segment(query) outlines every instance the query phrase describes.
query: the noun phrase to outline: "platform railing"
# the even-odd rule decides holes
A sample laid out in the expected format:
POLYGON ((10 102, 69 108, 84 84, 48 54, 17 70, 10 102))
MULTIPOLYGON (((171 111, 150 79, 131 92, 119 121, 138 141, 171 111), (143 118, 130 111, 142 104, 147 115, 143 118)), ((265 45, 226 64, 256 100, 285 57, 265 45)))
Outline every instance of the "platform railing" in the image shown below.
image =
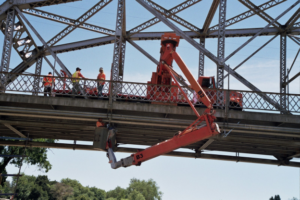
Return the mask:
MULTIPOLYGON (((80 79, 76 80, 68 77, 52 77, 56 79, 52 83, 51 92, 44 91, 43 78, 46 76, 40 76, 28 74, 18 74, 17 78, 5 86, 6 90, 2 90, 4 86, 1 86, 2 92, 11 93, 17 93, 42 96, 62 97, 107 100, 109 99, 110 86, 117 85, 121 85, 121 92, 114 95, 114 100, 121 101, 127 101, 142 102, 156 104, 179 105, 189 105, 177 86, 163 85, 156 85, 144 83, 122 82, 114 82, 106 80, 103 86, 102 95, 98 92, 98 80, 92 79, 80 79), (39 79, 38 85, 34 86, 35 77, 39 79)), ((227 90, 205 89, 206 94, 213 103, 214 107, 224 109, 226 108, 240 110, 259 110, 280 112, 282 110, 279 110, 261 97, 260 93, 251 91, 227 90), (216 95, 218 91, 222 94, 223 100, 218 100, 216 95)), ((287 94, 286 111, 293 113, 300 113, 300 94, 287 94)), ((196 106, 205 106, 199 101, 195 92, 190 92, 189 88, 182 87, 191 101, 196 106)), ((279 105, 281 93, 261 92, 279 105)), ((8 77, 12 75, 9 73, 8 77)))

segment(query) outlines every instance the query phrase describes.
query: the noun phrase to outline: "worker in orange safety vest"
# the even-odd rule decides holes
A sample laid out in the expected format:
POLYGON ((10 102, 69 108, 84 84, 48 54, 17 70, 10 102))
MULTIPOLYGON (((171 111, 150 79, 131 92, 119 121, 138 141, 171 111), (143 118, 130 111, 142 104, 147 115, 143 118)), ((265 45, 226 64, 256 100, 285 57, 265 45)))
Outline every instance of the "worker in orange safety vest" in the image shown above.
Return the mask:
POLYGON ((103 73, 103 69, 102 66, 99 70, 100 73, 98 74, 97 79, 98 96, 100 99, 103 95, 102 91, 105 83, 106 76, 104 72, 103 73))
POLYGON ((105 127, 106 123, 102 122, 102 119, 98 119, 98 121, 96 123, 96 127, 105 127))
POLYGON ((55 82, 55 78, 52 77, 52 73, 50 72, 49 71, 48 75, 43 78, 44 92, 44 96, 47 96, 47 93, 50 97, 51 96, 52 88, 52 86, 55 82))
POLYGON ((74 94, 73 98, 76 96, 74 95, 82 94, 85 92, 81 91, 80 83, 78 82, 80 82, 80 78, 85 78, 81 73, 80 71, 82 70, 78 67, 77 66, 76 71, 72 76, 73 87, 72 90, 73 96, 74 94))

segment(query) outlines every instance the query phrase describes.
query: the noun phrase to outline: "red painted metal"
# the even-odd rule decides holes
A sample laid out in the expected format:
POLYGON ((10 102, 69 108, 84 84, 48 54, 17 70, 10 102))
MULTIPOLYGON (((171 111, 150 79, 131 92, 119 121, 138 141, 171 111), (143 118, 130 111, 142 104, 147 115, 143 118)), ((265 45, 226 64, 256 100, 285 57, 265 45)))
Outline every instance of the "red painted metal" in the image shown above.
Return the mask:
POLYGON ((213 121, 215 120, 212 104, 210 100, 203 89, 192 75, 188 68, 180 57, 175 50, 178 45, 179 41, 179 36, 175 37, 175 34, 166 34, 162 36, 162 40, 161 45, 162 45, 160 62, 157 69, 157 72, 153 73, 151 83, 156 84, 167 84, 168 81, 170 86, 174 84, 178 86, 180 90, 183 94, 186 100, 190 105, 197 117, 197 120, 195 121, 188 127, 183 131, 176 135, 172 138, 163 142, 159 143, 140 152, 133 154, 132 157, 134 158, 133 165, 139 165, 143 162, 158 156, 168 153, 181 147, 186 146, 210 137, 219 133, 217 126, 213 121), (191 87, 197 93, 199 98, 207 108, 204 113, 201 117, 181 87, 178 83, 173 74, 171 64, 174 59, 184 74, 191 85, 191 87), (198 127, 202 121, 205 121, 206 125, 202 125, 201 127, 198 127), (171 76, 175 82, 173 84, 171 76), (167 82, 163 81, 167 80, 167 82))

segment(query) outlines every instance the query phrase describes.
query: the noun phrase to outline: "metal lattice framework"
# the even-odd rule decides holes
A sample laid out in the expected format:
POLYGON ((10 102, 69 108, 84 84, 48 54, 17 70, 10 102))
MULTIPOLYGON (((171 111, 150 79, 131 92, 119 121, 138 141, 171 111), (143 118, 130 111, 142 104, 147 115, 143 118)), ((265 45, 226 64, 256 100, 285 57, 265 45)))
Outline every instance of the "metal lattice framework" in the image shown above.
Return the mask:
POLYGON ((280 87, 281 99, 280 104, 283 109, 284 110, 285 110, 287 102, 286 95, 287 91, 286 90, 286 84, 285 86, 286 78, 286 48, 287 46, 286 41, 287 43, 287 38, 286 34, 281 34, 280 39, 280 87))
MULTIPOLYGON (((12 9, 7 12, 7 16, 5 26, 5 36, 3 44, 3 48, 2 55, 1 59, 0 72, 8 72, 11 55, 11 51, 13 40, 14 25, 15 17, 15 11, 16 10, 12 9)), ((1 73, 1 87, 4 87, 0 89, 5 91, 6 79, 7 76, 1 73)))
POLYGON ((34 78, 33 87, 33 92, 34 90, 33 94, 35 95, 38 95, 39 90, 40 86, 40 77, 39 77, 41 75, 42 65, 43 57, 39 57, 37 60, 36 64, 35 73, 37 75, 40 75, 38 76, 37 76, 34 78))
MULTIPOLYGON (((57 76, 55 82, 56 96, 67 97, 83 98, 87 101, 97 98, 97 92, 93 90, 97 85, 97 80, 89 79, 79 81, 80 90, 88 92, 76 94, 71 93, 73 84, 70 78, 63 78, 50 62, 46 56, 52 56, 69 77, 71 73, 59 57, 60 53, 106 45, 114 45, 111 72, 111 80, 107 81, 103 88, 103 99, 109 101, 105 116, 112 122, 119 123, 121 132, 118 137, 124 144, 138 144, 151 145, 168 138, 172 133, 168 125, 163 129, 154 128, 145 131, 146 137, 145 141, 136 132, 120 122, 112 111, 113 107, 123 100, 143 103, 188 105, 181 94, 167 95, 158 91, 177 91, 178 87, 127 82, 123 82, 126 44, 127 42, 152 61, 156 66, 160 62, 136 43, 137 40, 160 40, 161 36, 166 31, 152 32, 147 32, 147 29, 161 22, 199 51, 199 57, 198 76, 204 76, 205 61, 206 57, 215 63, 216 69, 217 90, 208 91, 207 96, 213 100, 214 106, 226 112, 219 116, 231 125, 224 126, 224 130, 238 127, 237 137, 221 138, 214 138, 194 144, 189 147, 197 152, 192 157, 201 157, 211 159, 210 155, 200 154, 204 149, 269 155, 274 155, 277 161, 263 160, 251 158, 239 158, 247 162, 299 166, 299 162, 290 164, 290 160, 294 157, 300 156, 300 151, 295 147, 300 145, 300 140, 292 142, 285 137, 299 138, 299 122, 290 123, 287 119, 296 120, 300 112, 300 96, 296 94, 289 94, 288 85, 300 76, 300 72, 289 79, 289 75, 299 54, 299 50, 291 67, 287 70, 287 40, 291 40, 300 47, 300 8, 291 14, 291 10, 300 4, 300 0, 266 0, 259 5, 255 5, 251 0, 235 0, 249 10, 230 18, 226 12, 228 0, 212 0, 207 16, 203 24, 194 24, 177 14, 195 5, 203 3, 202 0, 186 0, 176 6, 167 9, 152 0, 136 0, 137 4, 155 16, 129 30, 126 29, 126 6, 130 2, 125 0, 101 0, 77 18, 71 18, 44 11, 42 7, 74 2, 79 0, 6 0, 0 7, 0 28, 4 36, 3 51, 1 61, 1 92, 21 93, 25 99, 30 95, 41 96, 43 92, 41 71, 43 59, 47 62, 57 76), (237 72, 245 63, 274 40, 278 35, 280 39, 280 62, 278 66, 280 72, 279 93, 263 92, 248 80, 237 72), (230 120, 229 110, 242 110, 240 109, 275 113, 283 119, 265 122, 277 126, 287 125, 281 128, 281 133, 277 133, 277 128, 263 127, 254 127, 263 135, 263 130, 268 129, 270 137, 255 138, 252 134, 259 134, 246 128, 253 122, 246 117, 248 125, 234 125, 230 120), (49 20, 68 26, 58 32, 48 41, 44 40, 24 14, 49 20), (117 2, 115 31, 110 29, 86 22, 113 1, 117 2), (255 51, 250 53, 242 62, 233 68, 229 66, 229 60, 256 38, 266 36, 272 36, 255 51), (64 44, 62 40, 77 28, 99 33, 99 37, 86 40, 80 40, 64 44), (265 27, 233 29, 229 27, 253 16, 257 16, 266 22, 265 27), (242 91, 224 90, 224 79, 230 75, 250 90, 242 91), (225 55, 225 38, 234 38, 237 37, 249 37, 246 41, 233 51, 225 55), (213 53, 207 49, 207 38, 214 38, 218 40, 217 53, 213 53), (10 66, 12 46, 22 60, 18 66, 10 66), (271 8, 278 7, 287 2, 291 4, 273 17, 267 14, 271 8), (34 64, 36 68, 34 75, 21 74, 34 64), (290 16, 284 25, 277 21, 288 13, 290 16), (38 47, 31 34, 32 32, 44 46, 38 47), (237 92, 243 97, 242 104, 238 104, 233 101, 238 99, 237 92), (218 24, 211 26, 211 21, 218 14, 218 24), (162 137, 157 134, 160 130, 168 133, 162 137), (158 96, 151 95, 150 92, 157 92, 158 96)), ((199 108, 203 105, 182 77, 176 80, 182 85, 189 99, 199 108)), ((130 117, 123 116, 126 122, 137 128, 142 128, 141 122, 135 123, 136 118, 143 120, 140 115, 130 122, 130 117)), ((71 137, 61 134, 58 139, 69 139, 80 140, 83 136, 77 133, 71 137)), ((22 125, 12 117, 10 123, 13 125, 27 128, 27 122, 22 125)), ((55 130, 49 130, 45 135, 51 139, 55 130)), ((36 129, 33 137, 38 139, 40 129, 36 129)), ((235 160, 232 158, 219 156, 219 159, 235 160)), ((240 117, 234 116, 231 120, 235 122, 240 117)), ((0 132, 6 132, 0 123, 0 132)), ((168 119, 152 119, 160 122, 168 119)), ((175 122, 172 118, 174 126, 180 126, 175 122)), ((159 116, 168 116, 167 112, 159 116)), ((183 152, 179 156, 187 156, 183 152)), ((0 106, 0 110, 7 109, 0 106)), ((10 112, 7 116, 14 116, 10 112)), ((63 105, 69 105, 71 101, 63 105)), ((91 137, 85 140, 91 141, 91 137)), ((18 116, 20 121, 22 116, 18 116)))
MULTIPOLYGON (((205 59, 205 55, 201 52, 203 51, 199 51, 199 66, 198 73, 198 77, 200 76, 204 76, 204 69, 205 59)), ((200 45, 205 48, 205 38, 200 38, 200 45)))
MULTIPOLYGON (((111 76, 113 81, 123 81, 123 72, 124 68, 125 54, 126 42, 124 38, 124 37, 126 33, 125 14, 125 0, 118 0, 118 6, 116 24, 116 30, 115 39, 114 50, 112 68, 112 74, 111 76)), ((121 89, 119 84, 113 84, 112 89, 112 95, 116 95, 121 89)))

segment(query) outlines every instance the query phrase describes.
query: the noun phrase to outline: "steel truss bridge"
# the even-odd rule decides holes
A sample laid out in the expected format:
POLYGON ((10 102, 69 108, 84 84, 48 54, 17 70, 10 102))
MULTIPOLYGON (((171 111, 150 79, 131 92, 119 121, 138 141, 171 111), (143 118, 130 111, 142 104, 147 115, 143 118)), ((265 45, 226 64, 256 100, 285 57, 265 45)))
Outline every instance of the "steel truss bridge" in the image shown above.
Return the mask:
MULTIPOLYGON (((112 30, 85 22, 109 4, 113 0, 101 0, 77 19, 73 19, 40 10, 39 7, 68 3, 80 0, 7 0, 0 6, 0 25, 4 38, 0 69, 1 82, 0 107, 0 136, 29 138, 28 146, 35 147, 86 150, 95 150, 92 145, 78 145, 75 141, 93 141, 94 136, 95 122, 100 118, 115 125, 118 129, 117 140, 119 144, 118 152, 134 153, 138 149, 122 147, 122 144, 141 145, 150 146, 172 137, 177 131, 185 128, 196 118, 184 99, 177 97, 162 100, 156 96, 147 96, 147 90, 166 86, 127 82, 123 80, 126 43, 129 43, 156 64, 159 62, 137 44, 135 40, 159 40, 164 31, 158 32, 146 32, 146 29, 160 22, 165 24, 199 51, 199 61, 198 76, 204 76, 204 58, 207 57, 215 63, 217 68, 217 91, 225 91, 207 94, 212 98, 217 94, 227 94, 223 102, 217 105, 216 113, 217 121, 224 132, 233 131, 228 135, 224 134, 184 147, 185 151, 175 151, 166 155, 171 156, 196 158, 300 167, 300 162, 296 161, 300 154, 300 94, 289 94, 287 86, 298 77, 300 73, 291 78, 287 78, 292 69, 296 59, 290 69, 287 70, 286 52, 288 38, 300 46, 300 8, 294 13, 288 12, 300 4, 300 0, 269 0, 260 5, 256 5, 249 0, 235 0, 247 7, 247 11, 229 19, 226 16, 226 0, 212 0, 210 9, 202 27, 198 27, 178 16, 178 13, 196 4, 201 4, 201 0, 187 0, 169 10, 150 0, 135 0, 155 17, 130 30, 126 29, 126 20, 125 0, 116 0, 118 5, 116 9, 116 29, 112 30), (70 71, 59 58, 59 53, 61 53, 100 46, 114 44, 114 49, 111 80, 107 81, 104 87, 104 96, 102 100, 97 99, 93 91, 77 95, 66 92, 72 88, 71 80, 64 78, 56 69, 55 97, 43 97, 41 78, 42 63, 46 61, 53 70, 54 67, 46 56, 53 56, 60 67, 71 77, 70 71), (236 71, 243 64, 262 49, 276 37, 280 37, 280 93, 263 92, 236 71), (30 15, 68 25, 68 26, 48 41, 44 40, 24 14, 30 15), (256 38, 264 36, 274 36, 233 69, 225 62, 256 38), (224 89, 225 71, 247 87, 249 91, 239 91, 243 96, 243 109, 229 102, 230 91, 224 89), (107 35, 102 37, 59 45, 55 45, 77 28, 107 35), (266 27, 238 29, 230 29, 230 26, 253 16, 258 16, 266 21, 266 27), (247 41, 226 57, 224 53, 226 37, 248 37, 247 41), (285 2, 291 2, 290 6, 275 18, 267 14, 267 10, 285 2), (217 56, 205 48, 206 37, 218 39, 217 56), (46 138, 70 140, 75 144, 49 143, 34 142, 34 138, 46 138), (23 61, 17 66, 10 66, 12 47, 23 61), (285 14, 289 15, 289 20, 283 25, 277 21, 285 14), (23 74, 27 69, 35 64, 35 74, 23 74), (218 15, 219 23, 214 26, 210 25, 214 15, 218 15), (43 45, 38 47, 31 34, 36 36, 43 45), (186 28, 184 32, 178 26, 186 28), (227 151, 227 155, 218 153, 227 151)), ((96 80, 86 79, 80 81, 80 87, 85 91, 96 86, 96 80)), ((26 142, 13 140, 1 139, 0 145, 24 146, 26 142)), ((201 103, 195 100, 196 109, 202 113, 204 109, 201 103)), ((185 88, 190 99, 195 99, 193 91, 185 88)), ((187 85, 183 80, 179 80, 183 87, 187 85)))

